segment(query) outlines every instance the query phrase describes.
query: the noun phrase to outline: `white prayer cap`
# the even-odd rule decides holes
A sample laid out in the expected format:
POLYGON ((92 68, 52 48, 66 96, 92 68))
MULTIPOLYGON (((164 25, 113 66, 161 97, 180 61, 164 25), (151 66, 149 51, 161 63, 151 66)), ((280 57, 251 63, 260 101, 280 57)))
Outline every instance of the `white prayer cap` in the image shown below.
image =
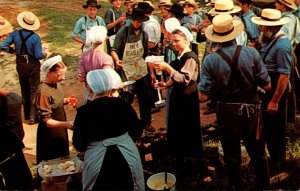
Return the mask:
POLYGON ((62 62, 62 57, 59 55, 52 57, 44 61, 42 65, 41 66, 42 77, 42 81, 46 80, 47 76, 47 73, 48 75, 50 69, 56 64, 60 62, 62 62))
POLYGON ((184 33, 184 34, 189 42, 192 42, 193 40, 193 36, 189 30, 185 27, 183 26, 179 26, 179 27, 175 29, 177 29, 184 33))
POLYGON ((102 26, 93 26, 89 31, 89 36, 90 38, 92 43, 101 43, 106 40, 107 35, 107 31, 106 27, 102 26))
POLYGON ((169 19, 165 20, 164 25, 167 31, 167 32, 171 33, 177 28, 180 26, 180 23, 178 19, 176 18, 167 18, 169 19))
POLYGON ((113 69, 109 68, 105 69, 99 69, 88 72, 87 77, 87 83, 95 95, 104 93, 109 91, 113 89, 117 89, 120 87, 121 81, 120 77, 113 69))

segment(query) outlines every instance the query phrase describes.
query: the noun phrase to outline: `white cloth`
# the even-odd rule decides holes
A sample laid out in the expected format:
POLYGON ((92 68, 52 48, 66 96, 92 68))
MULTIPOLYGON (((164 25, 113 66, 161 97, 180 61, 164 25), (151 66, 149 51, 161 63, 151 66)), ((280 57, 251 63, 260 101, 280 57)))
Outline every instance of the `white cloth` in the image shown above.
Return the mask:
POLYGON ((158 44, 160 42, 161 34, 161 28, 159 23, 152 14, 151 16, 150 14, 149 19, 149 20, 144 22, 145 26, 144 25, 144 30, 148 35, 148 41, 152 42, 153 43, 158 44))
POLYGON ((117 145, 122 154, 126 160, 131 170, 132 175, 133 179, 134 190, 136 191, 145 190, 145 185, 143 172, 142 165, 139 152, 136 146, 130 136, 126 133, 118 137, 111 138, 101 141, 90 143, 85 153, 83 171, 82 173, 83 177, 82 176, 83 191, 91 191, 96 181, 101 169, 106 151, 107 147, 113 145, 117 145))
POLYGON ((113 69, 109 68, 105 68, 107 69, 99 69, 88 72, 87 77, 87 83, 95 95, 104 93, 109 91, 113 89, 119 89, 115 87, 117 86, 120 87, 121 81, 120 77, 113 69))
POLYGON ((102 43, 105 39, 106 41, 107 35, 107 31, 106 27, 102 26, 94 26, 88 31, 89 33, 89 37, 92 43, 102 43))
POLYGON ((42 81, 46 80, 48 74, 50 69, 56 64, 60 62, 62 62, 62 57, 59 55, 52 57, 44 61, 40 68, 41 70, 41 79, 42 81))

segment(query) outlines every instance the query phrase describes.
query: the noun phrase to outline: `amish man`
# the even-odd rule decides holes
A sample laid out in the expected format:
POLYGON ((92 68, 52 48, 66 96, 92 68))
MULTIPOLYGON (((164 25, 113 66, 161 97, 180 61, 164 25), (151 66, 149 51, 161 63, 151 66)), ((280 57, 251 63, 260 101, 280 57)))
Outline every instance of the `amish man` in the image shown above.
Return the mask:
POLYGON ((83 52, 84 52, 92 48, 93 46, 89 37, 89 35, 88 31, 94 26, 106 26, 105 22, 102 17, 96 15, 99 8, 100 10, 101 6, 96 0, 87 0, 85 5, 81 6, 86 10, 87 14, 87 15, 81 18, 77 21, 74 29, 71 35, 72 40, 82 44, 82 48, 83 52))
POLYGON ((268 165, 265 150, 265 143, 263 131, 263 127, 260 122, 261 118, 260 107, 257 90, 258 86, 266 90, 271 89, 270 79, 266 69, 258 53, 254 48, 247 46, 236 45, 235 39, 244 29, 242 21, 234 20, 230 14, 222 14, 214 17, 212 24, 206 28, 205 34, 208 39, 214 42, 220 43, 220 48, 216 51, 206 56, 203 63, 200 77, 201 81, 198 86, 200 102, 206 102, 214 92, 217 100, 217 112, 218 128, 223 149, 225 162, 227 166, 230 184, 238 190, 242 189, 241 166, 241 149, 240 140, 243 140, 248 153, 254 166, 257 184, 257 189, 269 189, 269 178, 268 165))
POLYGON ((44 52, 42 52, 42 47, 40 37, 32 31, 38 30, 40 26, 40 22, 37 16, 31 12, 25 11, 18 14, 17 18, 18 24, 23 28, 13 32, 0 44, 0 48, 6 51, 11 53, 15 52, 16 54, 17 71, 19 76, 19 80, 21 88, 21 92, 23 101, 24 115, 26 121, 25 122, 31 125, 38 122, 37 115, 37 111, 33 104, 33 100, 35 96, 38 86, 40 82, 40 62, 39 60, 44 58, 48 55, 44 52), (15 50, 10 47, 13 43, 15 47, 15 50))
POLYGON ((136 81, 136 89, 135 89, 139 103, 140 115, 141 120, 146 130, 151 131, 156 131, 151 125, 151 104, 150 89, 150 85, 148 81, 149 76, 148 71, 148 67, 144 59, 148 54, 148 36, 146 32, 142 29, 142 24, 150 18, 145 15, 144 11, 138 8, 134 8, 130 19, 132 20, 130 27, 126 27, 119 30, 116 36, 115 42, 111 52, 112 57, 115 62, 116 69, 123 73, 123 80, 132 80, 136 81))
POLYGON ((261 42, 262 40, 262 47, 260 51, 263 61, 271 78, 272 89, 262 98, 262 111, 264 127, 266 128, 266 140, 268 149, 270 156, 270 162, 272 173, 277 173, 281 170, 282 166, 285 161, 286 146, 285 139, 285 132, 287 125, 287 102, 289 77, 291 72, 292 50, 290 41, 285 34, 280 31, 281 27, 289 22, 286 18, 281 18, 281 12, 275 9, 263 9, 262 12, 261 17, 254 17, 250 20, 259 25, 259 28, 262 33, 261 42))

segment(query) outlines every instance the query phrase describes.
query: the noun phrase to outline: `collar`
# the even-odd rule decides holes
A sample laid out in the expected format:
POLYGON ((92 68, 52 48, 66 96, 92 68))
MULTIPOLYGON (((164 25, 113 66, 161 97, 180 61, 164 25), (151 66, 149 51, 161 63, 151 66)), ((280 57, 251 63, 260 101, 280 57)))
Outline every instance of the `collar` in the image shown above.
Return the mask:
POLYGON ((189 46, 186 46, 182 53, 177 57, 179 60, 180 60, 182 56, 186 53, 191 51, 191 50, 189 46))

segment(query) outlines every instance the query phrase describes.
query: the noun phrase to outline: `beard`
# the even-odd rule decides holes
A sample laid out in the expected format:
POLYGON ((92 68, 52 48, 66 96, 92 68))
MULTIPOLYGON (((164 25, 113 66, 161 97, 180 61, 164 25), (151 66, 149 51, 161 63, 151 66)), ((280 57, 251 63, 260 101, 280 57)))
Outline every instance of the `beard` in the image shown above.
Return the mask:
POLYGON ((273 34, 270 30, 268 30, 264 32, 261 32, 259 37, 259 41, 261 44, 269 42, 272 40, 273 34))

